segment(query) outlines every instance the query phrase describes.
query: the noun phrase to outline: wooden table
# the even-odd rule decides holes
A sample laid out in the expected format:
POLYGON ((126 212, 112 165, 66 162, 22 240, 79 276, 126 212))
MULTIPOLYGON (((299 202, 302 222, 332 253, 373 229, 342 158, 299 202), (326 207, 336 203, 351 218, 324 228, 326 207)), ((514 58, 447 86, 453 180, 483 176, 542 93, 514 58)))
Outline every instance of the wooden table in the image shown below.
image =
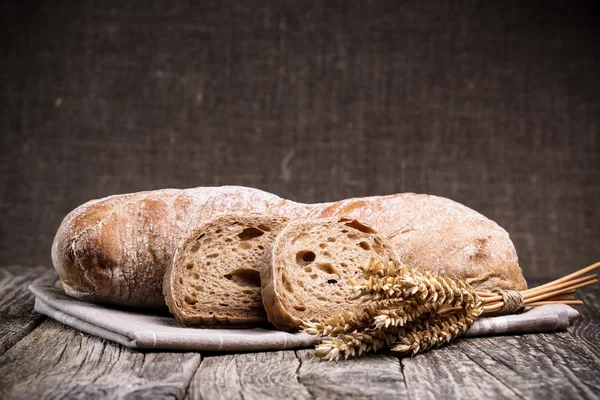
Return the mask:
POLYGON ((471 399, 494 398, 592 399, 600 397, 600 285, 584 289, 579 295, 587 305, 578 307, 583 315, 568 332, 468 339, 461 339, 450 345, 412 358, 399 358, 391 353, 377 354, 335 363, 322 362, 314 358, 314 351, 309 349, 238 354, 138 351, 80 332, 32 311, 33 298, 26 288, 33 281, 55 282, 54 271, 43 267, 29 268, 12 266, 0 268, 0 398, 90 398, 99 397, 216 399, 221 398, 245 399, 376 398, 467 398, 471 399))

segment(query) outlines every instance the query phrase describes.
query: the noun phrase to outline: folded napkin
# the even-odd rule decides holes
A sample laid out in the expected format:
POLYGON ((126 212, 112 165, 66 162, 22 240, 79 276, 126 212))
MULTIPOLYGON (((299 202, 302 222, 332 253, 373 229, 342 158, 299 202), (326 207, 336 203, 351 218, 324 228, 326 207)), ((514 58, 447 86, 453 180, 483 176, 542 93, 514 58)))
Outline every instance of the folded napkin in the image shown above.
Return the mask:
MULTIPOLYGON (((35 310, 83 332, 116 342, 128 347, 138 348, 181 350, 228 351, 253 351, 287 349, 313 346, 320 341, 312 336, 302 333, 289 333, 265 328, 237 329, 205 328, 185 328, 180 326, 173 317, 149 314, 110 308, 77 300, 66 295, 62 289, 46 284, 33 283, 28 289, 36 296, 35 310)), ((569 306, 559 304, 538 307, 519 314, 479 319, 464 336, 475 336, 522 333, 549 332, 566 329, 580 314, 569 306)))

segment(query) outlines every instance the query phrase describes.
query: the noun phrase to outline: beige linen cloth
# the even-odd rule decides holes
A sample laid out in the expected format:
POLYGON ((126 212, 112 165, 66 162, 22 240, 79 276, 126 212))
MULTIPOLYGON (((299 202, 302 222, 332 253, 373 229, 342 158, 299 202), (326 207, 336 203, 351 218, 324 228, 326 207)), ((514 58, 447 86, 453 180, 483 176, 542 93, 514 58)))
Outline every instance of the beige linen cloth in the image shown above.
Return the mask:
MULTIPOLYGON (((116 342, 131 348, 218 351, 255 351, 300 348, 313 346, 319 341, 306 333, 290 333, 264 328, 232 329, 210 328, 185 328, 180 326, 173 317, 110 308, 85 302, 69 297, 60 288, 46 284, 31 284, 28 289, 36 295, 35 310, 83 332, 116 342)), ((537 307, 516 315, 483 318, 479 319, 464 336, 475 336, 545 332, 564 330, 580 315, 574 308, 559 304, 537 307)))

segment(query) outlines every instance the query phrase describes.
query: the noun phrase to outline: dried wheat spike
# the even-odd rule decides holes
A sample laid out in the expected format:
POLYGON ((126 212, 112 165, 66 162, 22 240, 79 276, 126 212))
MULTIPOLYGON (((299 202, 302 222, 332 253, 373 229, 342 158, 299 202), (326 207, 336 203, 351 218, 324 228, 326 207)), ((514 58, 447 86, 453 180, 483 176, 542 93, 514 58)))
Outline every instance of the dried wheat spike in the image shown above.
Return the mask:
POLYGON ((405 266, 396 266, 391 263, 386 265, 380 261, 372 262, 364 269, 366 281, 361 284, 353 280, 355 298, 364 296, 373 300, 399 298, 416 300, 423 304, 430 303, 449 304, 455 306, 466 306, 479 307, 482 301, 468 284, 462 281, 426 273, 421 273, 405 266))
POLYGON ((357 297, 363 297, 371 302, 356 308, 351 312, 339 314, 320 322, 305 322, 303 331, 318 336, 333 335, 317 346, 316 355, 327 360, 335 360, 378 350, 382 347, 394 344, 393 350, 402 353, 417 353, 450 341, 462 334, 470 327, 482 312, 482 300, 469 285, 462 281, 416 271, 403 265, 370 260, 364 271, 365 282, 361 283, 351 281, 357 297))
POLYGON ((339 313, 318 322, 304 321, 302 329, 304 332, 318 337, 329 336, 335 336, 346 333, 362 330, 368 328, 372 325, 379 326, 401 326, 408 322, 415 320, 425 313, 437 310, 437 305, 433 304, 419 304, 414 301, 406 301, 402 299, 389 299, 376 301, 356 307, 351 311, 339 313))
POLYGON ((416 321, 425 314, 435 312, 440 308, 440 305, 436 303, 431 303, 419 304, 413 301, 404 301, 402 304, 394 308, 383 308, 378 310, 378 314, 373 319, 373 324, 372 329, 381 329, 391 327, 401 327, 411 322, 416 321))
POLYGON ((398 341, 392 348, 393 351, 403 354, 410 354, 413 356, 428 349, 448 343, 464 333, 469 329, 481 313, 482 308, 474 308, 469 310, 465 310, 452 315, 442 316, 437 316, 431 313, 428 317, 414 323, 405 329, 404 335, 398 335, 398 341))
POLYGON ((375 352, 385 346, 394 345, 391 350, 404 354, 416 354, 452 341, 470 328, 481 312, 482 308, 473 308, 468 310, 462 310, 452 314, 440 315, 435 312, 427 312, 418 319, 402 327, 398 326, 391 326, 380 328, 375 327, 366 329, 362 332, 356 331, 344 334, 324 340, 316 349, 316 356, 331 361, 335 361, 341 358, 346 359, 351 356, 360 355, 366 352, 375 352))
POLYGON ((352 311, 348 311, 336 314, 323 320, 317 322, 307 321, 303 321, 302 331, 317 337, 330 336, 336 336, 342 334, 351 332, 366 327, 371 323, 371 319, 377 314, 377 303, 370 303, 361 308, 356 308, 352 311))
POLYGON ((378 351, 381 347, 393 343, 393 339, 389 342, 369 334, 355 331, 350 333, 344 334, 338 336, 323 340, 320 344, 316 346, 316 356, 329 361, 336 361, 342 358, 346 359, 351 356, 358 356, 365 352, 378 351))

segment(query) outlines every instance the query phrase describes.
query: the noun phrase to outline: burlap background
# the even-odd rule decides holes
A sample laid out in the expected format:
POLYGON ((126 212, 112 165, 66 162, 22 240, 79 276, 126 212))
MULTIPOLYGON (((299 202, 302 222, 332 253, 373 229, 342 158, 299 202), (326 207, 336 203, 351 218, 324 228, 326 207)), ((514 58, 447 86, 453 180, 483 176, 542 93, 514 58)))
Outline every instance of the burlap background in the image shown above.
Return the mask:
POLYGON ((0 76, 0 127, 2 150, 0 169, 0 264, 50 265, 50 243, 61 220, 71 209, 90 199, 117 193, 169 187, 235 184, 258 187, 298 201, 311 202, 406 191, 423 192, 449 197, 475 209, 503 225, 512 235, 527 275, 550 278, 600 259, 600 67, 597 19, 587 3, 460 1, 445 5, 425 2, 367 1, 257 2, 221 1, 216 2, 149 1, 15 2, 2 6, 1 27, 3 40, 0 76))

